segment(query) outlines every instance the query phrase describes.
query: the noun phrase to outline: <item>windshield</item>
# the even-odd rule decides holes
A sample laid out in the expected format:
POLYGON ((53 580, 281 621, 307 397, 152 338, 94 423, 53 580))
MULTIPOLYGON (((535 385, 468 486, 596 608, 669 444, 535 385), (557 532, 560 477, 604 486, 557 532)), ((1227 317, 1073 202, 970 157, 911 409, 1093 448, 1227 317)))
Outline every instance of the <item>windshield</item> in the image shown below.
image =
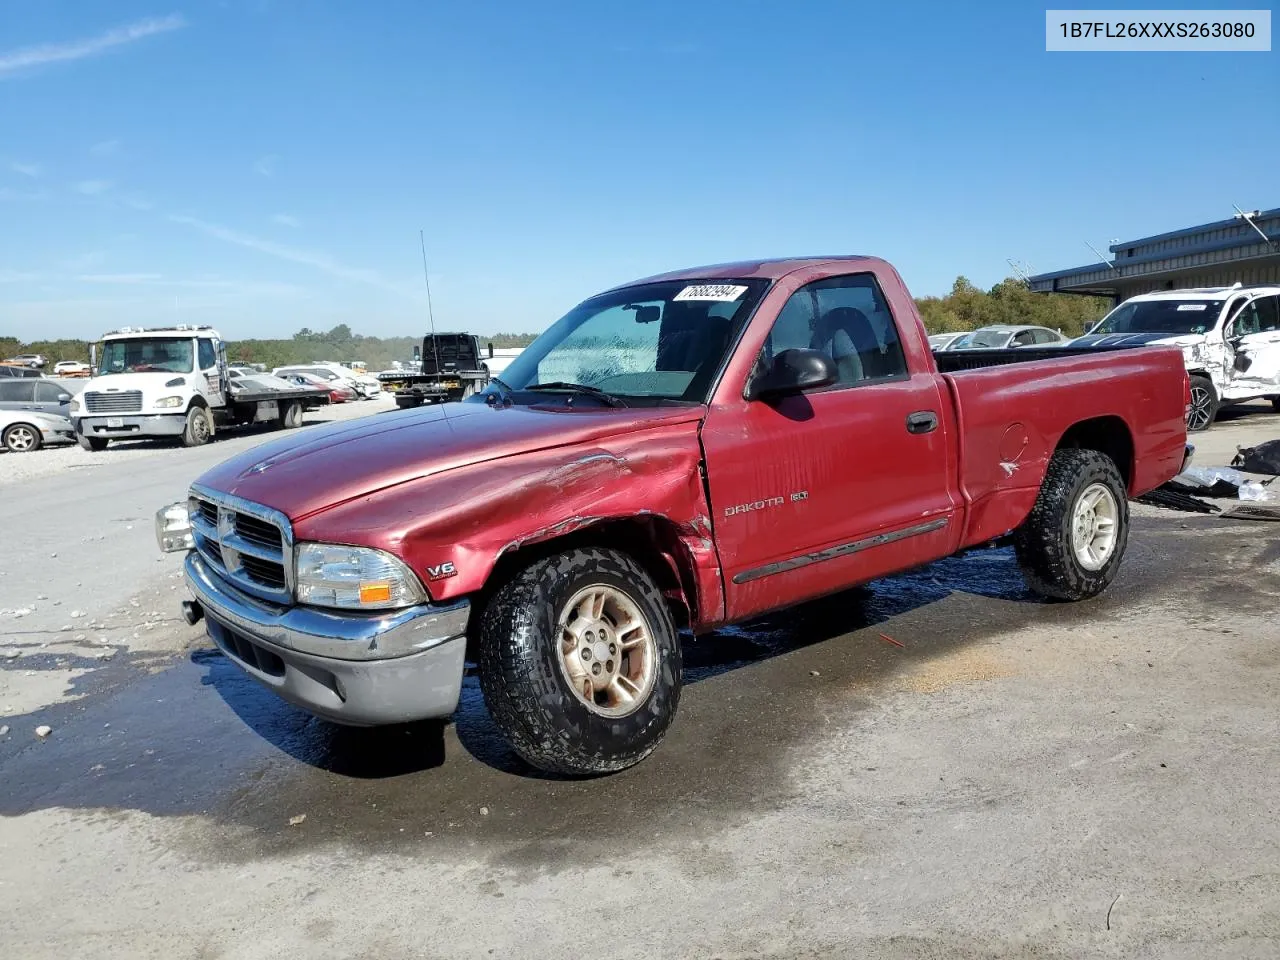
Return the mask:
POLYGON ((105 342, 102 346, 102 359, 98 370, 99 375, 145 372, 191 373, 193 369, 193 341, 185 339, 159 338, 131 338, 105 342))
POLYGON ((1160 299, 1161 300, 1132 301, 1122 304, 1110 313, 1090 333, 1097 334, 1140 333, 1195 334, 1203 333, 1215 327, 1224 300, 1194 300, 1160 299))
POLYGON ((951 349, 995 349, 1005 346, 1010 336, 1009 332, 993 331, 977 331, 959 338, 952 344, 951 349))
MULTIPOLYGON (((768 286, 767 280, 751 280, 675 281, 633 286, 601 294, 578 305, 534 341, 501 373, 502 382, 516 392, 543 384, 578 384, 641 403, 671 400, 703 403, 742 326, 768 286)), ((540 393, 538 402, 545 402, 547 393, 540 393)))

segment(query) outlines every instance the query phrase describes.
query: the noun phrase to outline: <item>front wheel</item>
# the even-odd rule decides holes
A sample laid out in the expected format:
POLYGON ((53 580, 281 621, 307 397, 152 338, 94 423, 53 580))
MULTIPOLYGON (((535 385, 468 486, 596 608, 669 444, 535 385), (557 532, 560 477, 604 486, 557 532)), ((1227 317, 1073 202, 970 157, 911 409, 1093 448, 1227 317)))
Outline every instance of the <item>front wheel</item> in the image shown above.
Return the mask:
POLYGON ((1209 429, 1216 417, 1219 405, 1219 398, 1211 380, 1206 376, 1194 373, 1190 378, 1191 406, 1187 416, 1187 428, 1189 432, 1199 432, 1209 429))
POLYGON ((1053 455, 1033 510, 1015 534, 1015 552, 1028 585, 1038 594, 1054 600, 1079 601, 1099 595, 1114 579, 1126 547, 1129 527, 1129 510, 1125 484, 1113 459, 1097 451, 1085 449, 1060 449, 1053 455))
POLYGON ((479 676, 482 691, 492 717, 517 754, 533 766, 556 774, 587 775, 615 772, 637 764, 659 746, 676 712, 681 691, 682 663, 678 635, 666 603, 650 575, 630 557, 613 550, 590 548, 569 551, 531 563, 500 588, 487 605, 480 626, 479 676))
POLYGON ((77 442, 83 449, 94 452, 100 452, 106 449, 110 439, 81 435, 77 435, 77 442))
POLYGON ((189 447, 202 446, 208 442, 212 434, 211 415, 206 408, 196 406, 189 409, 185 428, 182 435, 182 445, 189 447))
POLYGON ((0 439, 5 449, 12 453, 24 453, 38 451, 42 444, 42 436, 39 430, 28 424, 20 423, 12 425, 6 429, 0 439))
POLYGON ((1280 413, 1280 396, 1272 396, 1269 398, 1272 405, 1274 413, 1280 413))

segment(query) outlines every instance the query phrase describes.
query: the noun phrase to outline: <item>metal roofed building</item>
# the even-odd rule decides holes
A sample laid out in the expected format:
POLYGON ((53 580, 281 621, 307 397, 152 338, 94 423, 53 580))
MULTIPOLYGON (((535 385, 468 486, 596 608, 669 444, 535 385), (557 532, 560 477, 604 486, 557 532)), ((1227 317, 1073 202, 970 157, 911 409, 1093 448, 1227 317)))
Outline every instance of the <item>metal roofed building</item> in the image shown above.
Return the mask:
POLYGON ((1029 277, 1031 291, 1081 294, 1110 297, 1116 303, 1139 294, 1179 288, 1261 284, 1280 284, 1280 207, 1233 218, 1110 245, 1111 264, 1103 262, 1029 277))

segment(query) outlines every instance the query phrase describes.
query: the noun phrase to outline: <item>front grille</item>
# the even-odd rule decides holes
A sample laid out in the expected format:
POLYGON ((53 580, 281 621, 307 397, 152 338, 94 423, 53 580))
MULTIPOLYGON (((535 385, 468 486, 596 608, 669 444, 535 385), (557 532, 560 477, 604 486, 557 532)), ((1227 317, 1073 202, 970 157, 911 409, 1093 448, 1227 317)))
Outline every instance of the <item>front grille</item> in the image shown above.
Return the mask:
POLYGON ((293 601, 290 582, 292 559, 292 532, 287 519, 272 509, 227 495, 193 488, 190 513, 196 549, 217 573, 248 594, 277 603, 286 604, 293 601))
POLYGON ((286 586, 283 567, 281 563, 263 560, 249 555, 241 555, 239 559, 243 572, 256 582, 273 589, 283 590, 286 586))
POLYGON ((256 544, 277 550, 281 548, 281 530, 273 524, 242 513, 237 513, 234 520, 236 533, 245 539, 256 544))
POLYGON ((141 412, 142 406, 142 391, 133 390, 131 391, 105 392, 86 392, 83 396, 86 411, 90 413, 134 413, 141 412))

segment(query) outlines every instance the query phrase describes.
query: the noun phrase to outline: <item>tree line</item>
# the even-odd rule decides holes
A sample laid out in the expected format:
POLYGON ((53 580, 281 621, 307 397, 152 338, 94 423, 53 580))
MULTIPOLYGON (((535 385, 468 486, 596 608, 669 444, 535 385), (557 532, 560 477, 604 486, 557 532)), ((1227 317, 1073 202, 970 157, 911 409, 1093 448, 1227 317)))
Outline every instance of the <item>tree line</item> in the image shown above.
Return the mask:
MULTIPOLYGON (((1032 293, 1023 282, 1009 277, 985 292, 960 275, 946 296, 916 298, 915 302, 929 333, 964 331, 995 324, 1033 324, 1056 329, 1069 336, 1080 335, 1088 325, 1102 317, 1110 307, 1109 299, 1069 295, 1032 293)), ((228 357, 232 362, 261 363, 270 368, 316 361, 365 362, 371 371, 390 368, 395 360, 409 361, 421 338, 405 337, 383 338, 353 334, 349 326, 343 323, 323 332, 304 327, 288 339, 253 339, 228 341, 228 357)), ((89 361, 89 342, 64 339, 23 342, 13 337, 0 336, 0 358, 23 353, 41 353, 53 364, 61 360, 89 361)), ((531 333, 501 333, 479 339, 501 349, 525 347, 537 336, 531 333)))

